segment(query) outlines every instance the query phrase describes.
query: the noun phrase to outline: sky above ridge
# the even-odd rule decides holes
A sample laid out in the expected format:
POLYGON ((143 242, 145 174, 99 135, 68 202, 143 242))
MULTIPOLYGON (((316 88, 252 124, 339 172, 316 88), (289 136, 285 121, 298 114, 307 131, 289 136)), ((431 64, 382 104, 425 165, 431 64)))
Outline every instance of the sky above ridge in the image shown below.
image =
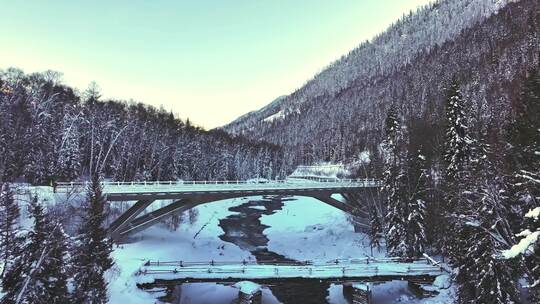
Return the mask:
POLYGON ((279 96, 290 94, 330 63, 383 30, 404 14, 430 0, 208 0, 192 1, 174 0, 68 1, 42 1, 36 0, 14 1, 0 0, 1 15, 0 20, 0 68, 17 67, 28 73, 49 70, 61 71, 65 84, 84 90, 91 81, 98 82, 104 98, 131 99, 163 108, 208 129, 223 125, 248 112, 260 108, 279 96))

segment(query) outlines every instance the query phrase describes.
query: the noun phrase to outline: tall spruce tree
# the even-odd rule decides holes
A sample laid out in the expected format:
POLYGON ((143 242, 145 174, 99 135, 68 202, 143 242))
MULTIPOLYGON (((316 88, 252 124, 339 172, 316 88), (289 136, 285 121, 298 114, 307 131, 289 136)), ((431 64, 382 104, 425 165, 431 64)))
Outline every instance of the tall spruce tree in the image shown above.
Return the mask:
POLYGON ((372 207, 374 208, 370 208, 370 231, 369 229, 370 245, 372 249, 374 247, 378 249, 380 248, 380 240, 383 236, 383 228, 381 220, 381 217, 377 211, 377 208, 372 207))
POLYGON ((48 226, 51 228, 47 232, 47 238, 44 245, 47 249, 41 270, 35 274, 35 283, 31 293, 34 299, 34 303, 46 303, 59 304, 68 303, 70 299, 67 286, 69 261, 69 251, 70 245, 69 238, 63 229, 62 225, 59 221, 53 220, 48 215, 48 226))
POLYGON ((385 139, 382 144, 384 156, 383 187, 383 191, 386 197, 388 212, 386 216, 386 243, 388 255, 395 256, 405 257, 409 252, 407 241, 407 225, 406 221, 408 213, 407 207, 407 203, 404 197, 404 191, 406 180, 406 176, 404 168, 404 154, 403 150, 404 144, 404 136, 402 128, 395 106, 392 106, 389 111, 385 123, 385 139))
POLYGON ((20 241, 17 236, 18 230, 18 221, 20 213, 19 206, 15 201, 11 190, 9 184, 5 183, 6 184, 0 184, 0 249, 2 268, 0 278, 3 278, 5 270, 9 268, 14 258, 20 251, 20 241))
POLYGON ((458 269, 458 278, 461 302, 472 303, 510 303, 517 300, 517 293, 513 274, 509 266, 495 257, 499 245, 508 243, 512 237, 507 220, 508 211, 505 207, 505 201, 501 195, 504 191, 501 186, 489 156, 489 146, 471 136, 466 113, 466 103, 461 94, 457 83, 453 82, 449 90, 446 111, 446 135, 444 157, 446 162, 445 173, 445 207, 447 234, 445 243, 446 253, 450 256, 454 266, 458 269))
POLYGON ((467 246, 462 242, 467 240, 466 229, 463 229, 462 222, 459 220, 460 214, 468 213, 470 207, 466 198, 463 194, 468 193, 471 187, 470 169, 471 159, 471 146, 473 142, 469 134, 468 121, 465 111, 466 104, 460 91, 459 84, 454 80, 448 90, 446 105, 446 123, 443 157, 445 161, 444 174, 444 186, 445 194, 442 212, 444 221, 440 224, 444 226, 443 243, 443 250, 456 262, 464 257, 461 250, 467 246))
POLYGON ((463 176, 466 172, 466 167, 469 163, 471 138, 469 132, 465 110, 466 105, 460 90, 458 82, 454 80, 448 90, 448 95, 446 105, 446 123, 445 136, 444 159, 446 163, 445 172, 445 177, 448 182, 456 182, 465 177, 463 176))
POLYGON ((29 210, 30 215, 33 220, 33 227, 28 233, 25 239, 26 241, 22 249, 12 265, 8 268, 4 282, 4 289, 7 293, 2 303, 64 303, 68 300, 67 281, 64 256, 67 251, 67 246, 64 239, 57 233, 60 228, 59 224, 53 227, 48 216, 44 211, 42 206, 38 201, 36 196, 30 203, 29 210))
POLYGON ((107 238, 107 233, 103 226, 105 218, 104 208, 105 200, 103 196, 100 181, 98 175, 94 174, 88 188, 86 203, 84 209, 83 223, 80 229, 80 234, 77 238, 77 243, 73 254, 74 268, 75 273, 74 278, 74 301, 78 303, 107 303, 107 288, 104 276, 105 272, 112 267, 113 262, 110 256, 112 249, 112 242, 107 238))
POLYGON ((407 199, 408 203, 407 234, 407 242, 409 246, 408 257, 420 257, 425 251, 425 247, 427 242, 426 231, 426 198, 428 173, 425 162, 425 156, 418 151, 408 157, 408 174, 407 199))
POLYGON ((23 299, 27 303, 53 303, 57 304, 66 303, 69 299, 67 287, 67 273, 66 266, 68 247, 68 239, 64 232, 60 223, 52 220, 49 214, 45 213, 41 205, 35 199, 30 211, 34 220, 34 225, 33 230, 29 232, 29 242, 28 246, 24 251, 29 253, 28 261, 32 261, 31 267, 22 290, 18 298, 23 299))

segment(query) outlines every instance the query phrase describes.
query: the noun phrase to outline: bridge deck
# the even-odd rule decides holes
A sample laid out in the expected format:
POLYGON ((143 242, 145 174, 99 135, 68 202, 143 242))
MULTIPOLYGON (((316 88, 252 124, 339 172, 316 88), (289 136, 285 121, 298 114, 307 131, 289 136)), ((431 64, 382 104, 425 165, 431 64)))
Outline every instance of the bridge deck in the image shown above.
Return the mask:
MULTIPOLYGON (((254 195, 269 194, 298 194, 303 192, 334 193, 345 192, 368 188, 375 188, 380 186, 380 182, 372 179, 331 179, 309 180, 298 180, 291 179, 287 180, 282 180, 258 182, 248 181, 157 181, 135 182, 103 182, 103 193, 107 195, 109 201, 119 200, 137 200, 147 198, 151 196, 157 199, 171 199, 189 196, 213 194, 230 194, 232 193, 254 195)), ((87 183, 58 183, 57 192, 68 192, 76 188, 86 187, 87 183)))
POLYGON ((416 278, 433 278, 444 273, 440 266, 431 264, 426 258, 410 262, 406 262, 395 259, 379 259, 367 258, 336 262, 316 263, 310 262, 303 264, 256 264, 239 262, 235 263, 197 263, 173 262, 148 262, 139 270, 138 275, 157 281, 169 280, 189 282, 221 281, 226 280, 248 280, 289 279, 305 279, 330 280, 340 281, 346 279, 369 279, 386 280, 416 278))

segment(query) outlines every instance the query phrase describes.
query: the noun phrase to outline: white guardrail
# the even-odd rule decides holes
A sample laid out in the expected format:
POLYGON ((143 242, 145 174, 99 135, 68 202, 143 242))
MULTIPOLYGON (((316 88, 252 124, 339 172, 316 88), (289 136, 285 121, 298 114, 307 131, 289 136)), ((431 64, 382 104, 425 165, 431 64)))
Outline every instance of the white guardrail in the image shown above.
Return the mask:
MULTIPOLYGON (((252 190, 269 189, 288 189, 305 188, 309 189, 343 187, 349 188, 362 187, 377 187, 381 185, 380 181, 373 179, 335 179, 321 178, 319 179, 311 179, 307 180, 299 179, 277 180, 251 180, 243 181, 239 180, 233 181, 147 181, 117 182, 109 181, 101 183, 106 192, 110 191, 135 189, 139 190, 150 189, 175 189, 179 190, 208 189, 214 190, 221 189, 248 189, 252 190)), ((90 182, 60 182, 56 184, 58 190, 82 187, 87 187, 90 182)))

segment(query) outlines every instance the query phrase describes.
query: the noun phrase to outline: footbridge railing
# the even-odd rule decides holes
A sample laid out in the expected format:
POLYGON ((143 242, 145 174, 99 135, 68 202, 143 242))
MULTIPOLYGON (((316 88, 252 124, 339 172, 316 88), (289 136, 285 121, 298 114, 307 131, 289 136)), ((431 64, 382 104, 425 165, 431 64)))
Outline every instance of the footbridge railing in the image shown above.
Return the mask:
POLYGON ((365 257, 367 258, 323 261, 277 262, 260 264, 253 261, 238 261, 234 262, 220 261, 189 262, 183 261, 147 261, 135 275, 143 276, 157 280, 215 281, 222 280, 256 280, 297 278, 330 280, 334 279, 359 278, 370 278, 380 280, 390 280, 400 278, 433 278, 444 273, 444 269, 440 265, 432 263, 429 259, 423 258, 413 260, 398 258, 379 258, 365 257))

